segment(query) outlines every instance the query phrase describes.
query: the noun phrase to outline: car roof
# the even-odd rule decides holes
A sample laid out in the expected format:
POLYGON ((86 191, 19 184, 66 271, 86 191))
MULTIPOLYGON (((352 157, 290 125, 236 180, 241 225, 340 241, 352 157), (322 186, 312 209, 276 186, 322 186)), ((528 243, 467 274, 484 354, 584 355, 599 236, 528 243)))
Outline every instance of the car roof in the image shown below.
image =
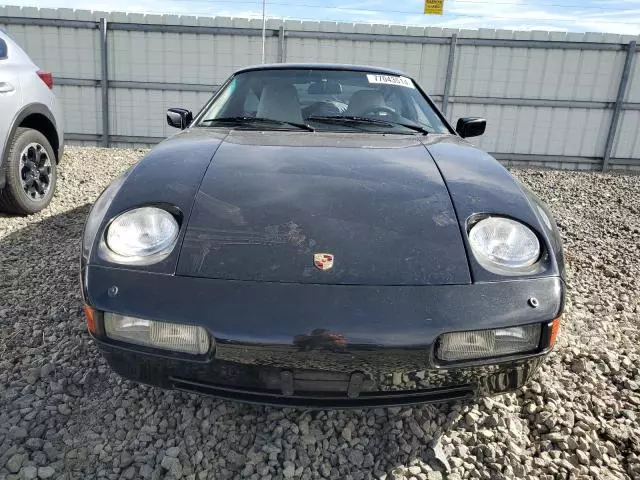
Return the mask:
POLYGON ((316 69, 363 72, 393 75, 405 75, 403 72, 395 70, 379 67, 359 65, 320 63, 278 63, 276 64, 266 64, 250 66, 238 70, 234 73, 241 73, 250 71, 269 70, 291 70, 295 69, 299 70, 310 69, 316 69))

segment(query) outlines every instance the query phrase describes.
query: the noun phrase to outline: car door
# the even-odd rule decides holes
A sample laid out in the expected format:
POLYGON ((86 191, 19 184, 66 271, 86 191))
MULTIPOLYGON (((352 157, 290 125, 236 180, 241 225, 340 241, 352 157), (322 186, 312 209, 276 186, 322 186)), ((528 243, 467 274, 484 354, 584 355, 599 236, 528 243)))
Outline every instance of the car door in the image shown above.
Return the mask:
POLYGON ((4 150, 7 146, 8 142, 8 136, 15 116, 21 107, 23 102, 19 78, 20 66, 19 61, 21 57, 18 53, 16 56, 12 55, 12 43, 0 31, 0 112, 3 112, 0 116, 0 162, 1 164, 5 154, 4 150))

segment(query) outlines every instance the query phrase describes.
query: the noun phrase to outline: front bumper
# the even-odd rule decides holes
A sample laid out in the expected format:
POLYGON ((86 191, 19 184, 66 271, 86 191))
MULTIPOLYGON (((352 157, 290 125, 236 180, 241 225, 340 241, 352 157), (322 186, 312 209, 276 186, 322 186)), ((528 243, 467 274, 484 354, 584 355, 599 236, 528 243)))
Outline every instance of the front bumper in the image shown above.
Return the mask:
POLYGON ((180 277, 89 266, 82 274, 84 300, 98 311, 111 311, 138 317, 201 325, 216 339, 215 351, 197 357, 127 344, 106 338, 100 318, 94 338, 111 367, 121 375, 132 380, 162 387, 180 389, 249 402, 289 406, 336 408, 397 405, 456 400, 511 391, 524 385, 535 372, 547 350, 544 330, 540 349, 532 354, 468 364, 443 365, 434 358, 435 343, 440 334, 449 331, 506 327, 538 322, 546 324, 561 313, 564 300, 564 284, 557 277, 486 284, 419 287, 379 287, 253 283, 180 277), (533 309, 527 301, 537 297, 539 306, 533 309))
MULTIPOLYGON (((164 388, 182 390, 251 403, 314 408, 353 408, 404 405, 460 400, 512 391, 524 385, 536 371, 543 358, 543 354, 496 364, 444 370, 407 370, 408 366, 391 371, 364 365, 349 373, 330 366, 330 355, 325 355, 328 361, 327 368, 321 370, 252 364, 227 360, 197 361, 145 352, 97 340, 100 350, 113 370, 127 379, 164 388)), ((371 357, 383 357, 389 353, 382 350, 371 351, 371 357)))

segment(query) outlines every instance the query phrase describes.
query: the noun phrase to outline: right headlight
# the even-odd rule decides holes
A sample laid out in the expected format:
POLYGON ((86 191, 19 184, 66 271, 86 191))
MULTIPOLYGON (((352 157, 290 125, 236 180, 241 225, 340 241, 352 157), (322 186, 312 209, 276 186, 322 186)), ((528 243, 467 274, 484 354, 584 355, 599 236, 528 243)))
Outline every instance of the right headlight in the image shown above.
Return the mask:
POLYGON ((171 213, 163 209, 155 207, 142 207, 124 212, 115 218, 108 227, 105 240, 106 245, 111 252, 116 255, 120 263, 134 263, 138 261, 145 261, 158 258, 167 254, 174 248, 179 232, 179 224, 171 213))
POLYGON ((469 231, 469 242, 474 255, 480 264, 489 269, 496 268, 502 271, 516 270, 528 267, 536 263, 540 256, 541 251, 539 239, 532 230, 520 222, 505 217, 489 217, 478 222, 469 231))

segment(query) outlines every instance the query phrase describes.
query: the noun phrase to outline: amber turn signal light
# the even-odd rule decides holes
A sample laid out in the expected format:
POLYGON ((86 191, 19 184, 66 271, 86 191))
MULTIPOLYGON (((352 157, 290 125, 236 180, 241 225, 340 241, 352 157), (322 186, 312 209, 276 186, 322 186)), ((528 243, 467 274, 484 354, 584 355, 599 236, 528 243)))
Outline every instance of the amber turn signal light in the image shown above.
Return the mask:
POLYGON ((559 332, 560 326, 561 316, 559 316, 550 323, 550 334, 549 343, 548 347, 551 348, 555 343, 559 332))
POLYGON ((85 304, 84 307, 84 311, 88 328, 89 331, 94 334, 97 332, 97 328, 95 320, 95 310, 91 307, 90 306, 85 304))

